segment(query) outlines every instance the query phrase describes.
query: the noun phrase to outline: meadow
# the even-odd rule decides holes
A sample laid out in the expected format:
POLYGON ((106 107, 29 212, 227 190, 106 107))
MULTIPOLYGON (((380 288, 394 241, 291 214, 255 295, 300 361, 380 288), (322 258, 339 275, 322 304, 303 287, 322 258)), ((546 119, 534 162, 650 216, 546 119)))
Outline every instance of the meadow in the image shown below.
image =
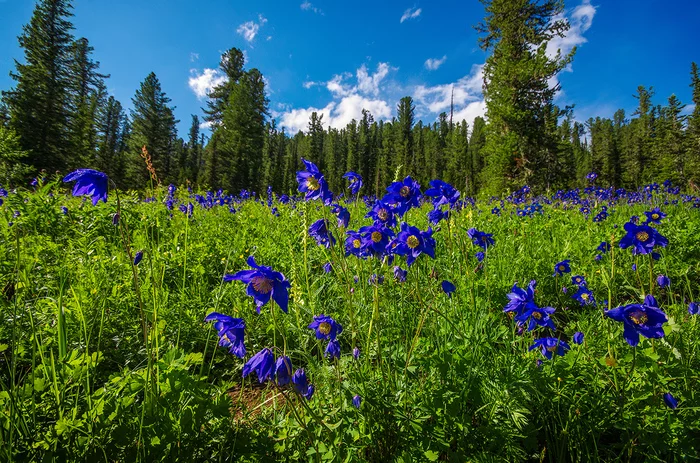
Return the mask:
POLYGON ((382 199, 362 197, 361 179, 349 176, 349 189, 333 197, 313 165, 306 164, 295 196, 250 193, 193 192, 184 187, 155 186, 141 193, 106 190, 106 179, 89 172, 66 183, 60 177, 37 180, 31 187, 0 191, 0 461, 340 461, 554 461, 693 461, 700 455, 699 341, 700 263, 700 200, 664 182, 629 191, 597 186, 593 175, 588 188, 535 195, 527 186, 502 198, 467 198, 441 181, 422 186, 398 176, 382 199))

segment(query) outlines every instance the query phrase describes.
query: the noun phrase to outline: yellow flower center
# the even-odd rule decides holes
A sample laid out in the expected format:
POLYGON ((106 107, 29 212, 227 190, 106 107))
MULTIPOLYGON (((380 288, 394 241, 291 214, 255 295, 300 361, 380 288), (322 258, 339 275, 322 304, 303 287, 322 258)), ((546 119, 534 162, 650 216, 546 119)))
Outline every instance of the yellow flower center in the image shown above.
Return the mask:
POLYGON ((559 271, 563 271, 562 272, 567 268, 564 265, 560 265, 559 267, 559 271))
POLYGON ((656 220, 659 219, 659 214, 657 213, 655 213, 651 215, 652 219, 656 220))
POLYGON ((361 241, 358 239, 354 239, 352 243, 354 248, 357 249, 359 249, 361 246, 361 241))
POLYGON ((272 281, 268 278, 260 276, 252 277, 251 283, 253 287, 258 293, 267 294, 271 292, 272 288, 272 281))
POLYGON ((418 238, 414 235, 410 235, 407 239, 406 242, 409 248, 414 249, 420 245, 418 238))
POLYGON ((550 352, 554 352, 555 351, 557 347, 556 344, 554 346, 550 346, 546 347, 546 350, 550 352))
POLYGON ((387 210, 382 208, 377 213, 378 218, 382 221, 384 221, 388 220, 388 212, 387 210))
POLYGON ((308 177, 306 181, 306 185, 309 190, 314 191, 318 190, 320 187, 318 180, 315 177, 312 176, 308 177))
POLYGON ((321 322, 318 329, 323 335, 327 335, 330 333, 331 329, 331 325, 327 322, 321 322))
POLYGON ((533 312, 532 315, 532 317, 538 320, 540 320, 542 317, 541 313, 537 312, 533 312))
POLYGON ((633 312, 629 315, 629 318, 637 325, 644 325, 648 320, 648 316, 643 312, 638 310, 633 312))
POLYGON ((645 242, 649 239, 649 235, 648 233, 644 231, 639 231, 641 232, 637 232, 635 236, 638 241, 645 242))
POLYGON ((410 188, 407 186, 403 186, 400 190, 400 196, 404 197, 408 197, 410 194, 410 188))
POLYGON ((382 240, 382 236, 383 237, 381 233, 377 231, 373 232, 372 231, 371 238, 374 243, 378 243, 382 240))
POLYGON ((582 293, 581 295, 581 299, 584 299, 582 300, 587 301, 589 297, 588 293, 582 293))

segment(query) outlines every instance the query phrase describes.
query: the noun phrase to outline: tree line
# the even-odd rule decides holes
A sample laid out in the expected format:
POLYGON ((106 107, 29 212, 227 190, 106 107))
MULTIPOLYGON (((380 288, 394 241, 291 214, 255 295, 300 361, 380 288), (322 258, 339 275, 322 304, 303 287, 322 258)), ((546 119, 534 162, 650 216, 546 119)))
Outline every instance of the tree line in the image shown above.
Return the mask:
POLYGON ((195 189, 223 189, 236 194, 242 189, 261 192, 270 186, 278 193, 289 193, 296 188, 295 172, 302 168, 301 157, 315 162, 325 174, 331 188, 339 192, 345 187, 344 172, 355 171, 364 178, 365 194, 378 194, 393 180, 410 174, 423 185, 433 178, 443 179, 471 196, 482 192, 498 194, 525 184, 540 190, 586 186, 588 172, 597 172, 599 184, 633 188, 647 182, 668 179, 681 186, 700 184, 700 77, 696 63, 691 64, 692 113, 686 116, 683 105, 674 94, 663 105, 654 103, 654 89, 641 86, 636 90, 637 108, 629 117, 620 109, 611 118, 597 117, 577 122, 572 107, 561 108, 553 102, 561 86, 552 79, 573 60, 575 49, 565 56, 545 54, 547 44, 555 36, 564 36, 569 26, 563 15, 562 1, 482 0, 487 16, 476 27, 480 34, 480 46, 491 53, 485 65, 486 118, 457 121, 446 111, 430 124, 416 119, 414 103, 410 95, 401 99, 392 120, 376 120, 368 111, 342 128, 325 126, 322 114, 312 113, 306 130, 290 135, 271 118, 263 75, 257 68, 245 69, 244 53, 233 47, 222 55, 220 69, 226 80, 209 92, 202 120, 194 114, 186 138, 178 135, 173 107, 154 72, 149 74, 134 93, 130 112, 105 90, 107 75, 101 73, 88 39, 73 37, 72 6, 68 0, 40 0, 18 40, 25 56, 11 74, 16 86, 2 93, 0 108, 0 184, 19 183, 34 175, 91 166, 108 174, 121 189, 141 189, 153 183, 189 185, 195 189), (211 129, 208 137, 200 130, 204 123, 211 129))

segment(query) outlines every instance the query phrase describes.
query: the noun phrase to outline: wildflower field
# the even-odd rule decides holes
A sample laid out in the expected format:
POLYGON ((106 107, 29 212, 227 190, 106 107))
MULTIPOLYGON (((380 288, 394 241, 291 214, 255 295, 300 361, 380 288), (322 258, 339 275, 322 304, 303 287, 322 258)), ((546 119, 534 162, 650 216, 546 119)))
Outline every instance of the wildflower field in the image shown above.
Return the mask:
POLYGON ((526 186, 504 198, 467 198, 443 181, 420 186, 409 177, 391 184, 382 198, 364 197, 361 177, 348 173, 348 191, 331 193, 316 166, 306 161, 295 196, 192 192, 183 187, 156 187, 140 194, 112 190, 104 173, 83 169, 63 178, 45 179, 26 189, 0 190, 0 311, 0 461, 385 461, 692 461, 700 455, 699 339, 700 265, 700 201, 665 182, 630 191, 598 187, 592 174, 589 188, 535 195, 526 186))

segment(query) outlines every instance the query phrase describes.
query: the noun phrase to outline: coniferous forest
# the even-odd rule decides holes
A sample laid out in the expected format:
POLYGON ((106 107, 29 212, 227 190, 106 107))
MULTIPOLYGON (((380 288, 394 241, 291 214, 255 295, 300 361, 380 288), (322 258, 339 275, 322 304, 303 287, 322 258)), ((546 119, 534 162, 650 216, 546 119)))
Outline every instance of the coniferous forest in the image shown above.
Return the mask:
POLYGON ((481 34, 479 46, 491 53, 485 68, 487 117, 468 121, 453 120, 452 113, 441 113, 437 121, 416 120, 414 103, 410 95, 399 100, 392 120, 377 120, 367 111, 344 127, 326 127, 322 115, 312 114, 306 131, 286 134, 271 117, 263 75, 256 68, 247 68, 242 51, 233 47, 222 55, 220 69, 227 80, 210 91, 203 120, 192 114, 189 133, 177 133, 174 105, 154 73, 147 74, 134 93, 129 111, 105 90, 110 76, 102 74, 89 39, 73 35, 72 8, 69 0, 41 0, 18 40, 25 54, 16 58, 15 87, 3 90, 0 111, 0 182, 17 184, 41 173, 67 172, 79 166, 101 169, 122 189, 141 189, 150 177, 142 156, 145 146, 160 184, 186 184, 199 189, 264 191, 270 185, 278 194, 293 191, 296 171, 302 167, 300 158, 312 160, 324 171, 331 189, 341 188, 343 172, 354 171, 364 177, 368 193, 378 194, 398 175, 410 175, 421 183, 440 177, 470 195, 511 191, 524 183, 540 191, 584 186, 586 173, 596 171, 602 184, 628 188, 661 179, 692 188, 700 182, 700 74, 696 63, 688 63, 688 85, 692 86, 693 113, 685 115, 685 104, 674 95, 658 95, 642 81, 634 93, 639 105, 631 115, 620 108, 612 118, 598 117, 579 122, 572 107, 558 107, 553 101, 560 87, 547 82, 573 60, 575 52, 553 58, 533 51, 523 54, 518 51, 524 39, 510 33, 529 20, 539 23, 528 40, 534 47, 544 46, 553 34, 563 34, 569 26, 564 20, 548 23, 558 2, 548 2, 519 21, 509 20, 507 2, 486 2, 487 18, 475 26, 481 34), (539 66, 544 70, 535 80, 528 69, 539 66), (200 128, 204 123, 212 129, 205 134, 200 128))

